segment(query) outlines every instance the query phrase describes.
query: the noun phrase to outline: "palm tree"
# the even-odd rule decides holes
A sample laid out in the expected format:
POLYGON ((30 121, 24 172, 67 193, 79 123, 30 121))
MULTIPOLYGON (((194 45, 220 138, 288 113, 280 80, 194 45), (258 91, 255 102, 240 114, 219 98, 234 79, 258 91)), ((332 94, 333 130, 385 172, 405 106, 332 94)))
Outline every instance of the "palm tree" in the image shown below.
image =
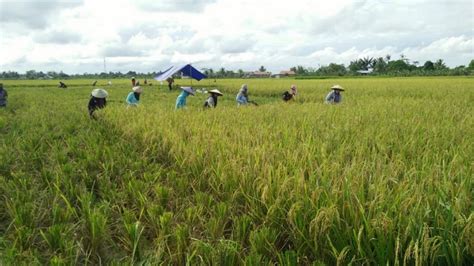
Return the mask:
POLYGON ((442 70, 447 69, 447 68, 443 60, 444 59, 438 59, 434 64, 434 68, 437 70, 442 70))
POLYGON ((225 68, 222 67, 219 71, 219 76, 221 77, 225 77, 226 71, 225 72, 225 68))
POLYGON ((375 59, 372 57, 367 57, 360 59, 361 63, 361 64, 364 70, 368 70, 369 68, 373 68, 375 64, 375 59))

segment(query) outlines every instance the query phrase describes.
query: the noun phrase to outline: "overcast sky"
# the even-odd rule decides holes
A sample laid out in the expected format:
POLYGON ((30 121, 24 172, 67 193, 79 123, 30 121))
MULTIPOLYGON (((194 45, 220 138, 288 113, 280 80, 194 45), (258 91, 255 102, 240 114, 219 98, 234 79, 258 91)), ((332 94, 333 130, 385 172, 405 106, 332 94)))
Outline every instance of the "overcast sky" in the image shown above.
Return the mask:
POLYGON ((145 72, 162 70, 171 65, 191 62, 197 67, 255 70, 261 65, 274 72, 298 65, 317 67, 331 62, 348 64, 351 60, 367 56, 379 57, 389 54, 396 60, 403 54, 412 61, 419 61, 421 65, 427 60, 444 59, 448 66, 467 65, 474 56, 474 0, 362 0, 358 1, 340 0, 293 0, 287 1, 265 0, 24 0, 0 0, 0 71, 12 70, 22 72, 32 69, 46 71, 63 71, 67 73, 100 72, 104 70, 104 56, 108 71, 136 71, 145 72))

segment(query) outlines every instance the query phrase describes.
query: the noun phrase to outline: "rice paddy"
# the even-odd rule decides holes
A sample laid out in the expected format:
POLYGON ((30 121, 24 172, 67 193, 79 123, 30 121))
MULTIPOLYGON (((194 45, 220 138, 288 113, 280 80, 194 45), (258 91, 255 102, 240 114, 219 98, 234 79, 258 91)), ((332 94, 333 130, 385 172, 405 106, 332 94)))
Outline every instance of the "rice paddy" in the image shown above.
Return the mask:
MULTIPOLYGON (((4 86, 10 95, 8 108, 0 110, 0 264, 38 264, 69 265, 73 264, 278 265, 472 265, 474 261, 474 144, 474 83, 472 78, 377 78, 306 80, 276 79, 239 79, 193 82, 194 87, 217 88, 224 93, 215 109, 203 110, 205 94, 190 95, 186 110, 175 110, 174 105, 178 90, 169 92, 165 85, 146 86, 138 108, 126 108, 124 100, 131 87, 128 80, 113 80, 110 87, 104 79, 97 84, 109 91, 108 107, 97 112, 98 120, 88 118, 87 104, 92 86, 91 80, 69 80, 67 89, 58 89, 55 81, 5 81, 4 86), (236 107, 235 97, 242 83, 248 83, 250 96, 260 106, 236 107), (326 105, 323 101, 333 83, 346 88, 340 105, 326 105), (280 96, 292 83, 299 87, 296 101, 284 103, 280 96)), ((186 80, 176 80, 179 85, 191 84, 186 80)))

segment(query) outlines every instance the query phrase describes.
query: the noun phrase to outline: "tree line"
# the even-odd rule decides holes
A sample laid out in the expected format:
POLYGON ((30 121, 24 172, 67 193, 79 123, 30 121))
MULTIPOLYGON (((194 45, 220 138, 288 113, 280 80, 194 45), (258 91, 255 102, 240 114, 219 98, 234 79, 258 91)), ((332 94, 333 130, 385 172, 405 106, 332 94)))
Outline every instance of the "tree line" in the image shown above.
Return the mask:
MULTIPOLYGON (((372 57, 365 57, 351 61, 347 67, 343 64, 330 63, 329 65, 314 67, 305 67, 300 65, 289 68, 299 76, 303 77, 316 76, 346 76, 369 75, 404 76, 449 76, 474 75, 474 58, 467 66, 461 65, 450 69, 445 63, 443 59, 439 59, 433 62, 429 60, 421 64, 417 61, 411 61, 402 54, 398 60, 392 60, 390 55, 376 58, 372 57)), ((33 70, 29 70, 22 74, 15 71, 6 71, 0 72, 0 79, 82 79, 96 79, 129 78, 133 76, 151 79, 161 73, 155 72, 141 73, 133 71, 129 71, 125 73, 120 72, 71 74, 67 74, 63 72, 48 71, 46 72, 33 70)), ((210 78, 240 78, 245 77, 246 73, 241 69, 236 71, 224 69, 223 67, 217 70, 210 68, 201 69, 210 78)), ((261 66, 257 71, 266 72, 265 66, 261 66)))
POLYGON ((351 61, 347 67, 343 64, 330 63, 329 65, 316 68, 297 66, 290 68, 295 72, 297 76, 345 76, 368 75, 404 76, 439 76, 474 75, 474 58, 467 66, 461 65, 450 69, 445 63, 443 59, 439 59, 433 62, 429 60, 422 64, 418 61, 411 61, 402 54, 398 60, 392 60, 390 55, 383 57, 373 58, 375 57, 367 57, 351 61))

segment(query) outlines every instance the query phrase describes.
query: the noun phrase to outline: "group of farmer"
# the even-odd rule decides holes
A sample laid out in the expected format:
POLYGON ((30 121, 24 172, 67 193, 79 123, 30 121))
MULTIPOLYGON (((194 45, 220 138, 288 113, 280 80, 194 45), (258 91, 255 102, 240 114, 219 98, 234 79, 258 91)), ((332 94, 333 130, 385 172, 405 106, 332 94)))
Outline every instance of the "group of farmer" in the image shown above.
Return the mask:
MULTIPOLYGON (((94 111, 106 107, 106 98, 108 95, 107 91, 103 89, 97 88, 92 91, 90 100, 88 106, 89 114, 91 118, 95 118, 94 111)), ((143 89, 139 86, 139 82, 132 78, 132 91, 127 96, 125 101, 129 107, 134 107, 138 106, 143 89)), ((257 103, 249 99, 248 86, 243 83, 236 97, 237 106, 244 106, 249 104, 258 105, 257 103)), ((195 96, 196 91, 191 87, 181 87, 181 92, 176 100, 176 109, 180 109, 186 107, 186 100, 189 95, 195 96)), ((342 101, 341 91, 345 90, 339 85, 333 85, 329 93, 326 97, 325 102, 331 104, 336 104, 342 101)), ((208 92, 209 96, 204 103, 204 108, 216 108, 218 101, 218 97, 223 96, 223 94, 218 90, 214 89, 208 92)), ((282 96, 283 101, 287 102, 294 99, 297 94, 297 89, 296 85, 291 85, 290 90, 283 93, 282 96)), ((174 80, 169 80, 168 84, 170 88, 174 80)), ((0 96, 3 94, 3 85, 0 89, 0 96)), ((0 98, 0 107, 2 103, 2 98, 0 98)))
MULTIPOLYGON (((94 113, 97 110, 105 107, 107 103, 106 99, 108 95, 107 91, 100 88, 92 90, 90 101, 89 99, 88 108, 89 114, 91 118, 95 118, 94 113)), ((139 103, 141 94, 143 90, 135 80, 133 77, 132 82, 132 91, 127 96, 125 101, 129 107, 136 107, 139 103)), ((258 105, 255 101, 250 101, 248 91, 248 86, 243 83, 236 97, 237 106, 242 106, 250 104, 258 105)), ((182 91, 176 99, 176 109, 180 109, 186 106, 186 100, 189 95, 195 95, 195 90, 191 87, 181 87, 182 91)), ((341 102, 342 98, 341 91, 345 91, 340 85, 335 85, 331 87, 331 92, 326 97, 326 103, 335 104, 341 102)), ((218 97, 223 96, 223 95, 218 89, 214 89, 208 92, 209 96, 204 103, 204 108, 216 108, 218 101, 218 97)), ((296 85, 291 85, 290 90, 283 93, 282 98, 285 102, 287 102, 295 98, 297 94, 297 90, 296 85)), ((0 107, 6 107, 7 103, 8 93, 4 88, 2 83, 0 83, 0 107)), ((172 81, 168 84, 171 85, 172 81)))

